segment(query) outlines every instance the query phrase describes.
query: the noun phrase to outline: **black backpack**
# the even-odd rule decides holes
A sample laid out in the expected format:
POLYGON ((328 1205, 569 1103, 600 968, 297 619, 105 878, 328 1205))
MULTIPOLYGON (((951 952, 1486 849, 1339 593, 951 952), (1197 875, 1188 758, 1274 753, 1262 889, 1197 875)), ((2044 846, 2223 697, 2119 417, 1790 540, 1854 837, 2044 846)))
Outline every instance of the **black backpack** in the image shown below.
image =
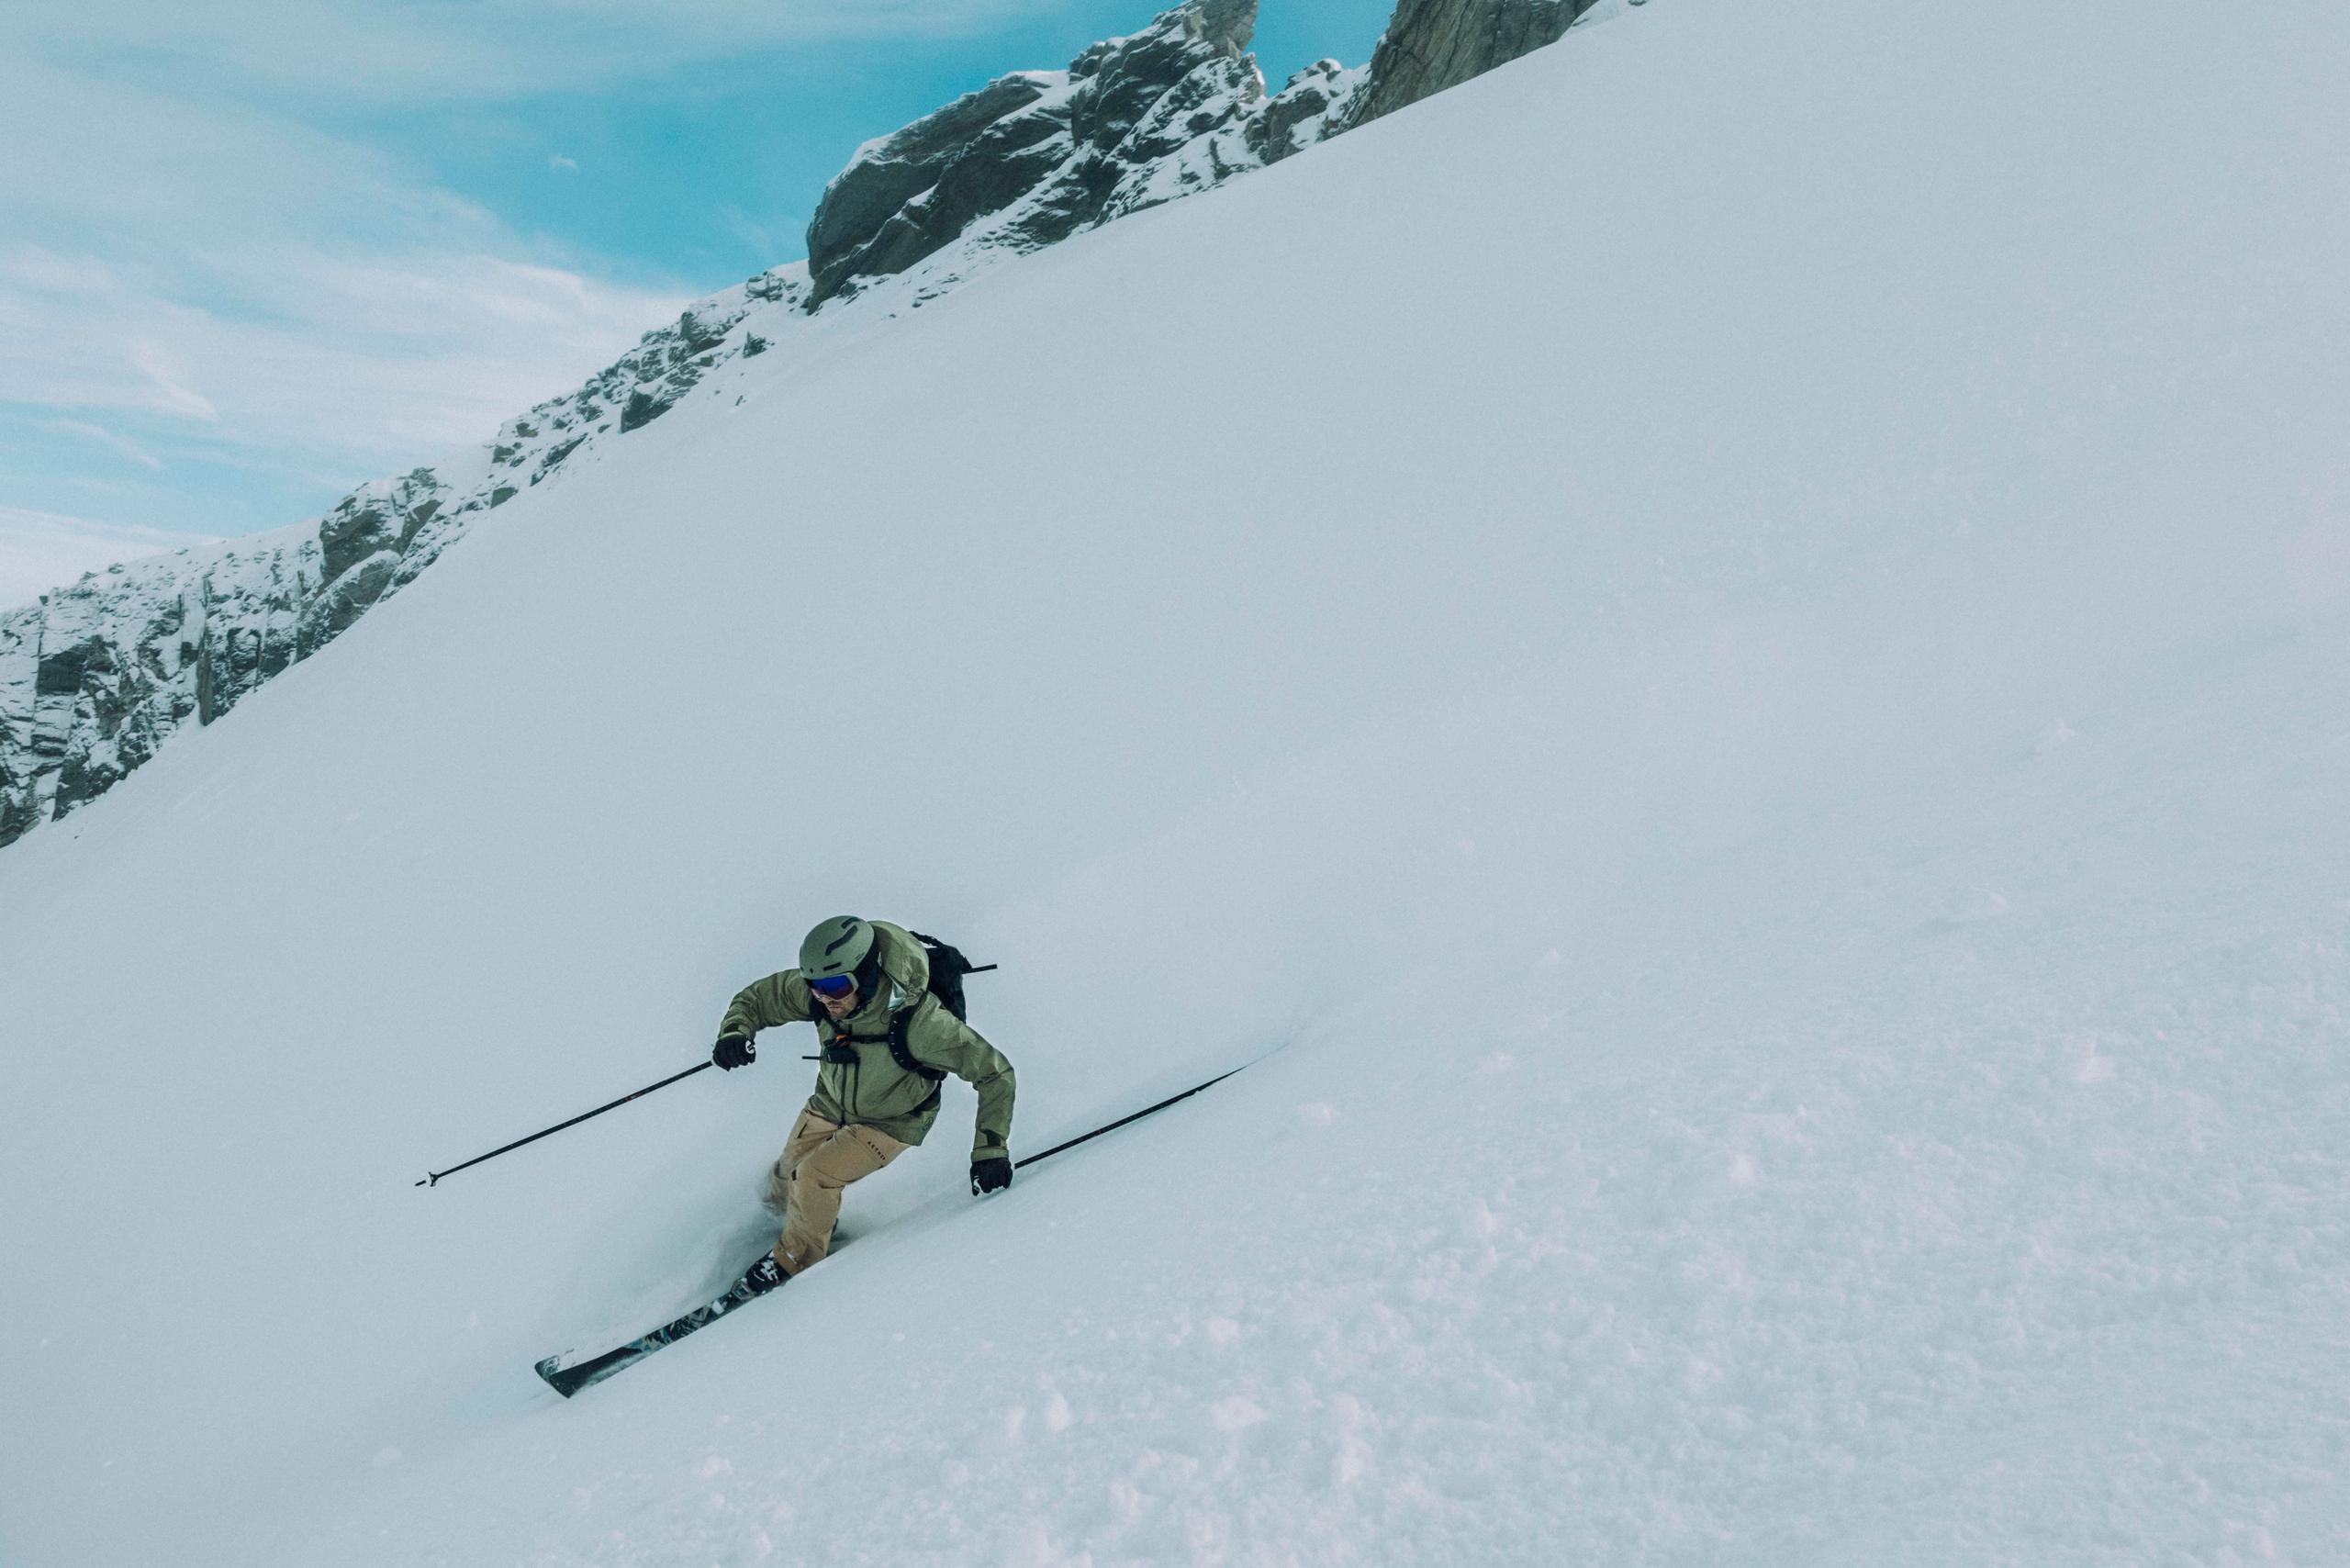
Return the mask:
POLYGON ((923 946, 929 961, 928 991, 958 1020, 967 1020, 967 1003, 963 983, 965 975, 996 969, 995 965, 975 966, 954 946, 919 932, 909 932, 923 946))
MULTIPOLYGON (((968 1019, 964 980, 966 975, 995 969, 996 965, 975 966, 956 947, 926 934, 910 932, 924 947, 929 962, 927 991, 958 1020, 968 1019)), ((901 1069, 940 1083, 947 1073, 914 1058, 907 1043, 907 1026, 917 1002, 893 1015, 888 1039, 892 1057, 901 1069)))

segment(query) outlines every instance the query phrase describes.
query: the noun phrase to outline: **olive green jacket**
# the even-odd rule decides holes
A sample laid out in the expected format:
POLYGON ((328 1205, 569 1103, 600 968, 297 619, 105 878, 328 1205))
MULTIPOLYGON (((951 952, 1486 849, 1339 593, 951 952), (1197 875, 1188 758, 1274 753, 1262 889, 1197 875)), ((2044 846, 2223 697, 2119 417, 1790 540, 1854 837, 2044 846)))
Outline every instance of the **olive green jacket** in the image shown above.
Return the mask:
POLYGON ((909 1146, 920 1144, 937 1117, 941 1099, 938 1082, 899 1067, 888 1044, 893 1014, 912 1006, 905 1040, 915 1059, 954 1074, 974 1086, 979 1097, 972 1159, 1007 1156, 1016 1085, 1013 1067, 1001 1052, 927 992, 929 961, 923 946, 901 926, 875 921, 886 983, 835 1025, 797 968, 768 976, 737 992, 721 1022, 719 1035, 754 1036, 762 1028, 805 1021, 815 1022, 822 1043, 853 1046, 855 1063, 822 1062, 808 1109, 828 1122, 869 1126, 909 1146))

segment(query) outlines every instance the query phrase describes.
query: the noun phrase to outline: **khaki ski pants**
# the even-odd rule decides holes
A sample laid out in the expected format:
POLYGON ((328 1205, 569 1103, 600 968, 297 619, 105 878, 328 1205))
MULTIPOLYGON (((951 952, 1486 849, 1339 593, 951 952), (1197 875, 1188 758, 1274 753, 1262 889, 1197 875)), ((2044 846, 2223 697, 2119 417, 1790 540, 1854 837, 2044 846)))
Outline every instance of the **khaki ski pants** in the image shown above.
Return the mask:
POLYGON ((786 1214, 785 1224, 772 1255, 787 1274, 796 1274, 827 1255, 839 1215, 844 1187, 881 1169, 912 1147, 867 1126, 834 1124, 804 1109, 794 1125, 784 1150, 770 1170, 767 1202, 786 1214))

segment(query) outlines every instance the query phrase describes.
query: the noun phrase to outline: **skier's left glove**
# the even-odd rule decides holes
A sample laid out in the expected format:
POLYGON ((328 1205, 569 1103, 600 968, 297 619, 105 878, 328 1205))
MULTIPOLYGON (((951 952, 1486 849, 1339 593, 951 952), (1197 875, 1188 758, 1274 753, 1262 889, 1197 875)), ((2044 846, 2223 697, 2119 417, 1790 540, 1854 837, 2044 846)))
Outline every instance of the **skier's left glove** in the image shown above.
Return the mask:
POLYGON ((976 1197, 1005 1189, 1012 1183, 1013 1168, 1008 1156, 998 1155, 973 1159, 970 1170, 971 1192, 976 1197))
POLYGON ((720 1038, 713 1047, 712 1062, 725 1071, 750 1065, 755 1058, 755 1047, 750 1038, 737 1035, 729 1035, 720 1038))

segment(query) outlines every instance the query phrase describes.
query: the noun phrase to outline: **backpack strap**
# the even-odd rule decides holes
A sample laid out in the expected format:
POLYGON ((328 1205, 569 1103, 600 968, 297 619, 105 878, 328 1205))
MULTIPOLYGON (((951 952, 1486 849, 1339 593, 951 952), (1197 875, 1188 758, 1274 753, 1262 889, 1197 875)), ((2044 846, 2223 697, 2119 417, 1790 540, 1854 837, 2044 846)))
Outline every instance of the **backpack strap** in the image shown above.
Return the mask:
POLYGON ((934 1084, 942 1084, 947 1074, 946 1070, 920 1061, 912 1052, 908 1041, 908 1025, 916 1007, 910 1007, 893 1014, 887 1038, 892 1058, 902 1070, 927 1079, 934 1084))

